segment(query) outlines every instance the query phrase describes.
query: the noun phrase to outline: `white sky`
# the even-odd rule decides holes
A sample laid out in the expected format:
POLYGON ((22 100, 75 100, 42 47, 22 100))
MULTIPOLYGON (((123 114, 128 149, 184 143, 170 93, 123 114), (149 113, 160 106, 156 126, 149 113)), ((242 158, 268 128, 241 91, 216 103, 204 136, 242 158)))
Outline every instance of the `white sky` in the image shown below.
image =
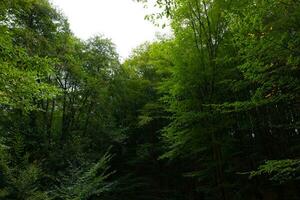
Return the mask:
POLYGON ((166 33, 167 31, 154 26, 153 24, 145 20, 144 17, 149 11, 148 11, 142 7, 144 6, 131 0, 50 0, 54 6, 58 7, 67 17, 69 21, 71 29, 76 36, 82 39, 87 39, 97 34, 102 34, 106 37, 111 39, 116 45, 118 52, 123 59, 127 57, 133 48, 146 41, 150 41, 154 39, 157 32, 161 32, 166 33))

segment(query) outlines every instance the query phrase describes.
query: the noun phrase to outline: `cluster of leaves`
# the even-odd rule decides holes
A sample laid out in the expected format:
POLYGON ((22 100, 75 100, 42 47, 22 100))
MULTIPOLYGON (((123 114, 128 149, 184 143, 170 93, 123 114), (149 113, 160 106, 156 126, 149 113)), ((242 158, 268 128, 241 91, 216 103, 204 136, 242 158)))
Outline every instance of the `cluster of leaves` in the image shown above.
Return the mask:
POLYGON ((69 200, 85 200, 90 199, 94 196, 101 198, 105 193, 110 192, 115 183, 113 182, 106 182, 106 180, 109 176, 113 174, 113 172, 109 172, 109 162, 112 157, 107 153, 101 157, 99 161, 94 164, 90 164, 86 167, 75 168, 71 168, 67 176, 65 175, 63 176, 61 184, 62 187, 58 187, 53 193, 56 199, 69 200))
POLYGON ((295 180, 299 180, 300 165, 300 161, 298 160, 292 160, 289 159, 285 160, 271 160, 267 161, 262 165, 260 165, 257 171, 255 171, 251 172, 250 177, 251 178, 258 176, 265 175, 269 175, 270 177, 271 175, 270 180, 281 183, 281 184, 287 181, 295 180))
POLYGON ((40 200, 44 199, 45 200, 50 199, 47 192, 41 190, 40 183, 43 174, 39 165, 35 162, 30 162, 28 154, 23 155, 24 151, 24 148, 22 140, 22 136, 17 136, 13 142, 14 146, 11 148, 3 144, 5 140, 1 140, 0 155, 0 171, 1 169, 0 178, 1 182, 0 189, 0 199, 5 199, 10 200, 17 199, 40 200))

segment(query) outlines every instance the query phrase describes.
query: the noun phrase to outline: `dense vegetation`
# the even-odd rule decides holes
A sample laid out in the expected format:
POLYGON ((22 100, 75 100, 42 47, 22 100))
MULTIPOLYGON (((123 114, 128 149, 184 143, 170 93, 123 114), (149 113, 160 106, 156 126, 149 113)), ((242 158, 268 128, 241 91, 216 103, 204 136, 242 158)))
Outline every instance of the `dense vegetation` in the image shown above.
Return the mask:
MULTIPOLYGON (((83 42, 70 32, 67 19, 46 0, 1 0, 0 6, 0 199, 7 200, 147 200, 272 200, 297 200, 300 196, 300 15, 300 1, 294 0, 157 0, 156 5, 163 11, 146 17, 150 20, 157 21, 161 18, 169 18, 173 32, 173 37, 163 37, 152 43, 146 43, 133 50, 131 57, 121 64, 114 43, 100 35, 83 42)), ((138 1, 147 4, 146 0, 138 1)))

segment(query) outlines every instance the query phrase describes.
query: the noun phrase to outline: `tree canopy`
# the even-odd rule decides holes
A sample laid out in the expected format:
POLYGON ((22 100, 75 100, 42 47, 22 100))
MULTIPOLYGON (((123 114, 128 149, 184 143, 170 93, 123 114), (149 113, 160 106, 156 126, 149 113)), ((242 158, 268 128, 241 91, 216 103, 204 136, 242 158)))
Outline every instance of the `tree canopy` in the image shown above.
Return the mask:
MULTIPOLYGON (((162 11, 145 17, 156 23, 162 18, 169 19, 173 35, 142 44, 134 49, 130 57, 121 63, 115 46, 111 40, 99 34, 85 41, 78 38, 70 31, 68 20, 46 0, 1 0, 0 8, 0 200, 174 200, 282 200, 299 200, 300 158, 300 78, 300 2, 293 0, 156 0, 156 6, 162 11)), ((135 0, 147 5, 148 0, 135 0)))

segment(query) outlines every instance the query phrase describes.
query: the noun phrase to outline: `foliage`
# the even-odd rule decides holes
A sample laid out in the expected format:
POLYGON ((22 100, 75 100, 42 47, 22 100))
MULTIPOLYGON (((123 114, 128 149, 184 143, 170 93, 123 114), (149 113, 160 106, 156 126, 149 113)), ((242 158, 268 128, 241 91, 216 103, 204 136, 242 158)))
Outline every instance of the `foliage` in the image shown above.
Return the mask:
POLYGON ((167 18, 174 33, 171 37, 160 37, 154 42, 146 42, 133 50, 131 56, 121 63, 114 44, 102 34, 83 41, 75 37, 70 31, 67 19, 46 0, 1 0, 0 8, 0 199, 11 200, 67 199, 90 200, 127 200, 177 200, 282 199, 299 200, 299 157, 300 153, 299 118, 299 85, 300 2, 292 0, 161 0, 154 1, 136 0, 147 6, 153 4, 158 8, 158 13, 147 15, 146 19, 158 24, 167 18))
POLYGON ((64 176, 61 185, 54 194, 56 197, 56 199, 77 200, 82 200, 89 199, 96 196, 100 198, 106 193, 109 192, 114 185, 114 183, 109 183, 105 180, 114 172, 108 172, 109 168, 108 163, 111 159, 110 155, 106 153, 99 161, 94 164, 91 164, 83 169, 81 167, 71 169, 68 176, 64 176))
POLYGON ((270 180, 273 181, 281 183, 292 180, 297 180, 299 179, 300 161, 298 160, 291 160, 287 159, 289 160, 271 160, 267 161, 262 165, 260 165, 257 171, 255 171, 251 172, 250 177, 251 178, 258 176, 265 175, 266 175, 270 176, 270 180))
POLYGON ((43 174, 41 169, 36 162, 30 163, 28 154, 23 156, 24 150, 22 143, 23 141, 18 138, 15 140, 16 144, 13 148, 15 149, 8 148, 5 144, 1 144, 0 151, 0 166, 1 172, 0 177, 1 181, 0 192, 0 199, 13 200, 11 199, 34 200, 45 200, 50 199, 46 191, 43 191, 40 185, 43 174), (19 144, 17 147, 17 143, 19 144))

